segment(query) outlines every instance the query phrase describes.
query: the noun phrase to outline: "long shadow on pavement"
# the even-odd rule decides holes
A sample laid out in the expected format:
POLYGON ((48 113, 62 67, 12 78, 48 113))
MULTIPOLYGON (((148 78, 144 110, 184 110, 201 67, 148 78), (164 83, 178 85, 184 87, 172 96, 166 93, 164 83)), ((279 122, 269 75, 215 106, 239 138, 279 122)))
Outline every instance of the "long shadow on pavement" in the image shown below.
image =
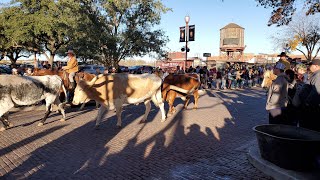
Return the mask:
MULTIPOLYGON (((122 115, 124 128, 119 130, 115 128, 116 117, 112 116, 103 122, 100 130, 93 130, 95 122, 91 121, 84 125, 33 151, 28 159, 3 177, 10 179, 24 178, 33 179, 256 179, 267 178, 250 165, 243 153, 235 150, 239 145, 244 145, 255 138, 251 128, 256 124, 263 122, 264 118, 258 119, 250 115, 257 115, 257 108, 265 106, 259 104, 261 96, 247 96, 238 92, 229 92, 232 96, 225 96, 223 92, 215 92, 201 98, 210 98, 214 101, 220 100, 230 114, 231 118, 224 117, 222 126, 216 125, 214 114, 210 114, 209 110, 217 107, 203 105, 194 113, 199 113, 199 119, 186 117, 186 111, 179 111, 165 122, 161 123, 154 117, 158 117, 159 109, 153 106, 147 122, 142 124, 137 123, 144 110, 143 106, 136 107, 131 105, 126 107, 122 115), (206 122, 200 115, 209 109, 206 122), (248 110, 246 101, 257 103, 248 110), (54 151, 47 151, 47 149, 54 149, 54 151)), ((263 112, 258 109, 258 114, 263 112)))

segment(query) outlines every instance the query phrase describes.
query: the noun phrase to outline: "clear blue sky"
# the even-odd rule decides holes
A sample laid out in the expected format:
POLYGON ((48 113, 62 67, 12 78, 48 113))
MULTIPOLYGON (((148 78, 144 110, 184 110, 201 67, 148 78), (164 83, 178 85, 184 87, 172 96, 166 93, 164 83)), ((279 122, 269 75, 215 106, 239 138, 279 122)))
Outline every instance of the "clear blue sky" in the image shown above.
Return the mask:
POLYGON ((267 26, 267 25, 272 9, 266 9, 260 6, 257 7, 257 2, 254 0, 223 0, 225 1, 217 0, 163 0, 163 3, 174 11, 163 14, 160 27, 165 31, 170 40, 170 41, 167 45, 171 51, 181 51, 180 48, 186 44, 179 41, 179 26, 185 26, 184 16, 189 15, 190 17, 189 25, 195 25, 196 30, 195 35, 195 41, 189 42, 190 52, 190 56, 196 56, 198 53, 201 57, 203 53, 210 53, 213 55, 219 55, 220 29, 232 22, 237 24, 244 28, 245 28, 245 45, 247 46, 244 53, 278 53, 279 50, 275 49, 271 39, 271 36, 279 29, 275 26, 267 26))

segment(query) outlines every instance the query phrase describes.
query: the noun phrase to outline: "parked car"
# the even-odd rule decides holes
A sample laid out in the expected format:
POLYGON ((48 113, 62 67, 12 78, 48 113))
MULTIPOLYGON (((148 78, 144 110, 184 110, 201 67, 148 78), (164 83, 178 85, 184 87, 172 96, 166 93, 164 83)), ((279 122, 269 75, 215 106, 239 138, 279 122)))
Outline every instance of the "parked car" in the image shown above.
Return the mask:
POLYGON ((141 65, 137 66, 132 66, 127 69, 129 69, 129 73, 136 74, 149 73, 151 74, 153 72, 154 68, 153 66, 144 65, 141 65))
POLYGON ((12 74, 12 69, 11 71, 10 67, 4 65, 0 65, 0 74, 12 74))
POLYGON ((101 74, 104 72, 105 68, 104 66, 98 65, 80 65, 80 71, 86 72, 92 74, 96 74, 97 72, 96 68, 97 69, 99 69, 101 74))

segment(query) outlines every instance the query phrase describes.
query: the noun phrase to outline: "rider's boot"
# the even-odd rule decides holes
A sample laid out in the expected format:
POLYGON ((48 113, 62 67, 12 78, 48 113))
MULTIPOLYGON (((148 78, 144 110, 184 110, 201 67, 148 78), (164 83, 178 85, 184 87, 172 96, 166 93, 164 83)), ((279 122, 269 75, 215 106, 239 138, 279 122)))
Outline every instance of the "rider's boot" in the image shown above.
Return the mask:
POLYGON ((72 91, 73 90, 76 88, 76 83, 75 82, 71 82, 72 91))

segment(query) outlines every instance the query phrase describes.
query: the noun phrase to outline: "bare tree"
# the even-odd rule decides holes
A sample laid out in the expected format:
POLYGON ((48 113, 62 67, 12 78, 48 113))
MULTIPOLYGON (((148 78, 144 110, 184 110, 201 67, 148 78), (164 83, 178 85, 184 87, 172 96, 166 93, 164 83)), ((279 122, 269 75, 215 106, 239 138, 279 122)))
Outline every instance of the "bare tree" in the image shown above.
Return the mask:
MULTIPOLYGON (((278 26, 287 25, 292 21, 292 17, 294 16, 297 9, 297 5, 298 1, 299 3, 302 1, 294 0, 256 0, 258 4, 266 8, 272 8, 273 10, 271 14, 271 16, 268 23, 269 26, 275 24, 278 26)), ((320 12, 320 4, 319 0, 303 0, 304 7, 305 11, 305 15, 313 15, 320 12)))
POLYGON ((276 42, 278 46, 283 48, 287 47, 291 51, 299 51, 305 56, 307 60, 312 60, 316 58, 319 53, 320 49, 320 27, 319 16, 311 16, 299 15, 295 16, 288 26, 283 26, 282 30, 274 37, 274 42, 276 42))

